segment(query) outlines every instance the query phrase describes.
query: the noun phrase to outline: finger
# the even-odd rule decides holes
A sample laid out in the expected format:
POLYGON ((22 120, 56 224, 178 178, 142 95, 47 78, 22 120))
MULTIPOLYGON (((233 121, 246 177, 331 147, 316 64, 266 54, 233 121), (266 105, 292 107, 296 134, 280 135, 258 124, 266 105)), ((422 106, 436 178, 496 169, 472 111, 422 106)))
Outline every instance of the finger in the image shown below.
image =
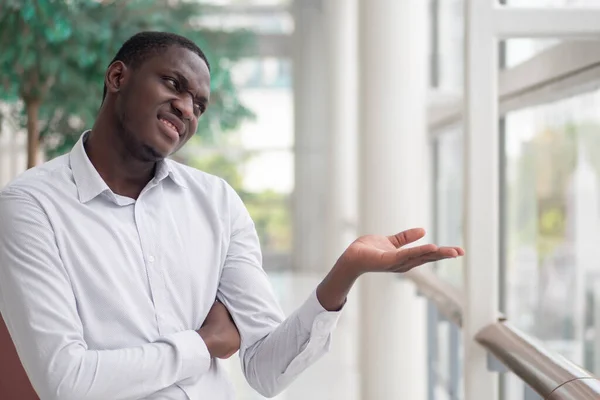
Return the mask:
POLYGON ((451 250, 455 250, 453 251, 456 252, 456 256, 463 256, 465 253, 464 249, 460 248, 462 247, 452 246, 440 246, 439 249, 444 251, 445 252, 451 252, 451 250))
POLYGON ((433 244, 425 244, 427 245, 416 246, 411 248, 396 250, 396 263, 406 262, 406 261, 429 254, 438 251, 438 247, 433 244))
POLYGON ((449 258, 455 258, 459 255, 456 248, 450 247, 441 247, 437 249, 437 250, 422 254, 416 254, 405 259, 404 264, 412 266, 421 265, 425 263, 433 262, 449 258))
POLYGON ((433 244, 426 244, 428 245, 423 245, 405 249, 400 249, 396 251, 383 252, 381 255, 381 260, 384 265, 398 265, 411 262, 417 259, 425 256, 438 257, 441 259, 448 258, 453 258, 461 255, 459 249, 464 254, 463 249, 452 247, 438 247, 433 244))
MULTIPOLYGON (((454 247, 439 247, 438 252, 443 255, 445 256, 452 257, 458 257, 460 254, 458 248, 454 247)), ((464 250, 463 253, 464 255, 464 250)))
POLYGON ((423 264, 423 263, 436 261, 442 258, 446 258, 447 256, 440 254, 439 249, 428 253, 406 259, 403 264, 409 266, 415 264, 423 264))
POLYGON ((407 249, 400 249, 393 251, 382 251, 380 255, 381 261, 381 265, 386 266, 391 266, 405 262, 410 259, 424 255, 437 250, 437 246, 428 244, 407 249))
POLYGON ((412 229, 406 230, 391 236, 388 236, 388 238, 393 245, 397 248, 399 248, 413 242, 417 241, 425 236, 425 230, 422 228, 414 228, 412 229))
POLYGON ((440 261, 444 259, 455 258, 449 255, 445 255, 438 252, 436 252, 429 255, 426 255, 422 257, 412 259, 405 263, 399 264, 395 270, 395 272, 406 272, 412 269, 428 263, 440 261))

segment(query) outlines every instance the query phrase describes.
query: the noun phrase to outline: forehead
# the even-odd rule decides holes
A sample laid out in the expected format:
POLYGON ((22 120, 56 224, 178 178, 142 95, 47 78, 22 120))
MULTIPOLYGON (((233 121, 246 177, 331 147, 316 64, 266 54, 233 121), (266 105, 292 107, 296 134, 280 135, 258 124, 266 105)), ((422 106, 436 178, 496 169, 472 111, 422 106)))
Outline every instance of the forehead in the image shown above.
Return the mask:
POLYGON ((192 51, 182 47, 176 46, 170 46, 168 49, 156 55, 151 57, 143 64, 142 69, 148 69, 153 71, 166 73, 169 72, 175 72, 180 74, 189 81, 190 84, 200 88, 210 89, 210 74, 206 62, 198 55, 192 51))

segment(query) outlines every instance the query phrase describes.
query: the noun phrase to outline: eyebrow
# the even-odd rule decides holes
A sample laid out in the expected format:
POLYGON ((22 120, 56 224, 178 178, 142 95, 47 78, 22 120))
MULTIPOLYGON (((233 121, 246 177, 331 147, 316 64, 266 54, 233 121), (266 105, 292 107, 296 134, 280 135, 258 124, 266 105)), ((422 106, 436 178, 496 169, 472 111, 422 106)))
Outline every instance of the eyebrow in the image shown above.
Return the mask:
MULTIPOLYGON (((172 70, 172 72, 181 83, 185 90, 189 92, 189 82, 188 80, 183 74, 176 70, 172 70)), ((195 100, 199 102, 204 105, 208 103, 208 99, 204 96, 194 96, 195 100)))

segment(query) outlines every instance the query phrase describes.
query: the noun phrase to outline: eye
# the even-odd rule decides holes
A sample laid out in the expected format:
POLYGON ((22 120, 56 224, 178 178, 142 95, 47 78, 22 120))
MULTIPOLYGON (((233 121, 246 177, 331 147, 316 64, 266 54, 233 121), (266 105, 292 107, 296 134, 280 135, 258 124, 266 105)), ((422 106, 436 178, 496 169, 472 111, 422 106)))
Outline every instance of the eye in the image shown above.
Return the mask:
POLYGON ((176 79, 169 77, 165 77, 164 79, 167 83, 168 85, 172 86, 175 90, 179 90, 179 83, 176 79))
POLYGON ((195 103, 194 106, 194 112, 197 116, 202 114, 206 111, 206 107, 204 104, 200 103, 195 103))

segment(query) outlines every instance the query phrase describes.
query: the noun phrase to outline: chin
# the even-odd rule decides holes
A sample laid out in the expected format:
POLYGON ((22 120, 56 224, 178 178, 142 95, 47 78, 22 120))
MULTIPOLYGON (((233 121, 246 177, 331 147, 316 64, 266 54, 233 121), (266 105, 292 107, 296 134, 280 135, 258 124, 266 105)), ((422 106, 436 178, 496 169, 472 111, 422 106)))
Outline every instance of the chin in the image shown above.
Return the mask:
POLYGON ((150 140, 146 141, 146 153, 150 156, 156 161, 161 160, 169 156, 177 150, 179 144, 178 142, 172 143, 168 143, 167 141, 161 140, 163 138, 160 137, 156 138, 152 138, 156 140, 150 140))
POLYGON ((155 162, 160 161, 168 157, 171 153, 171 151, 165 151, 164 149, 160 149, 156 146, 148 145, 144 145, 142 152, 143 153, 142 158, 146 161, 151 162, 155 162))

